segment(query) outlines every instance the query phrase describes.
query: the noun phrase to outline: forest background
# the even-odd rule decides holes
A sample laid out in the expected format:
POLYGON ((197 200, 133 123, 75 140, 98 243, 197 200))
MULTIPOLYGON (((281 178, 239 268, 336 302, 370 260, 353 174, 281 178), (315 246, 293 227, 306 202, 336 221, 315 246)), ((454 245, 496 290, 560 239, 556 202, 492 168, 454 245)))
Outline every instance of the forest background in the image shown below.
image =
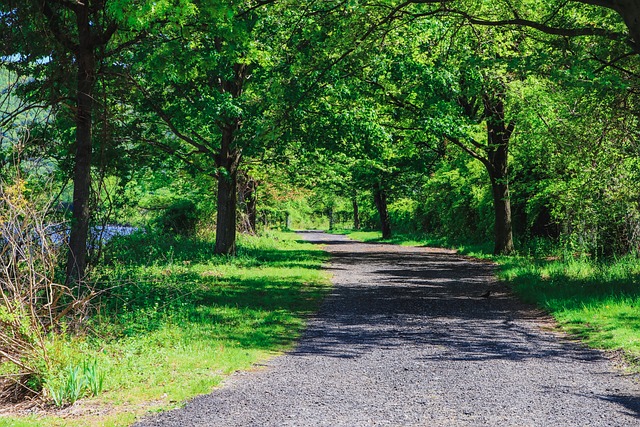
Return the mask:
MULTIPOLYGON (((553 312, 565 327, 599 347, 622 349, 630 361, 640 355, 637 314, 640 235, 640 7, 635 0, 430 0, 332 1, 248 0, 242 1, 148 0, 7 0, 0 5, 0 178, 1 258, 0 350, 5 400, 39 399, 62 408, 92 394, 104 405, 136 407, 118 412, 135 416, 147 402, 165 396, 163 406, 211 388, 224 374, 289 346, 326 289, 327 279, 317 271, 325 256, 277 230, 318 228, 380 230, 380 235, 360 234, 355 237, 447 245, 500 262, 502 276, 521 296, 553 312), (188 355, 206 350, 232 358, 227 366, 193 367, 210 373, 192 387, 177 387, 188 371, 169 373, 158 368, 161 359, 180 367, 195 363, 188 355), (123 404, 122 393, 137 387, 139 393, 123 404)), ((115 424, 126 422, 128 415, 114 415, 115 424)))

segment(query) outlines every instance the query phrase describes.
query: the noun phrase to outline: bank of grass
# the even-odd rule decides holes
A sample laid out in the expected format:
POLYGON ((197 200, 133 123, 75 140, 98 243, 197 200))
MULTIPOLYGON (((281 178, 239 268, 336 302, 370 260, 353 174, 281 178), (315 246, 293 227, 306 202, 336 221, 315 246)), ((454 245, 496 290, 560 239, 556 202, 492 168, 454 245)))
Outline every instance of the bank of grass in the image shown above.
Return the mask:
POLYGON ((82 399, 70 407, 44 414, 0 419, 0 425, 23 426, 128 426, 139 416, 148 412, 171 408, 196 395, 209 392, 233 371, 251 368, 254 364, 290 348, 302 330, 306 317, 316 309, 329 284, 329 279, 320 266, 328 257, 317 246, 301 242, 294 233, 272 233, 262 237, 243 236, 240 240, 237 257, 215 257, 213 239, 164 238, 147 234, 139 234, 120 239, 112 244, 107 255, 107 265, 96 273, 96 279, 105 291, 99 302, 100 311, 90 323, 88 332, 83 337, 59 338, 52 342, 49 354, 61 373, 52 372, 48 382, 63 387, 65 367, 81 365, 86 360, 93 361, 104 376, 103 392, 96 397, 82 399))
POLYGON ((577 257, 573 254, 554 254, 550 256, 539 250, 531 250, 527 256, 492 256, 490 245, 453 245, 445 240, 407 235, 398 235, 389 240, 382 240, 379 232, 339 231, 354 239, 362 241, 391 243, 418 246, 432 246, 451 247, 466 255, 493 260, 499 267, 497 274, 501 280, 509 284, 517 295, 525 301, 536 304, 551 314, 565 331, 592 347, 607 350, 621 350, 634 371, 640 371, 640 261, 637 257, 629 256, 615 260, 595 261, 586 257, 577 257))

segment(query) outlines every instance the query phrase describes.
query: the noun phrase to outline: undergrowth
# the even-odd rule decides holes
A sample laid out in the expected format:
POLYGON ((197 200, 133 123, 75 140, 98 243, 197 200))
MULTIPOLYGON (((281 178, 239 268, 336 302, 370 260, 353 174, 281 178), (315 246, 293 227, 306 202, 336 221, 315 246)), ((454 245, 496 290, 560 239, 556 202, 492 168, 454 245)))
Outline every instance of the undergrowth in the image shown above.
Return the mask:
POLYGON ((448 240, 410 235, 397 235, 388 240, 382 240, 379 232, 363 231, 338 231, 356 240, 372 242, 383 242, 406 245, 450 247, 456 249, 462 254, 494 261, 499 267, 497 273, 502 281, 511 285, 514 292, 525 301, 539 306, 551 314, 565 331, 592 347, 607 350, 621 350, 634 371, 640 371, 640 259, 635 256, 603 260, 597 260, 571 253, 565 253, 557 248, 542 243, 526 248, 526 254, 510 256, 492 256, 490 244, 453 244, 448 240))
POLYGON ((65 418, 51 414, 39 417, 0 418, 0 425, 41 425, 45 426, 128 425, 143 412, 171 407, 193 396, 209 392, 227 375, 239 369, 247 369, 257 362, 291 347, 303 328, 307 316, 315 311, 330 282, 320 268, 327 257, 317 246, 299 241, 294 233, 272 233, 263 237, 241 236, 237 257, 215 257, 213 239, 163 236, 141 233, 114 239, 107 249, 106 263, 94 273, 94 281, 102 292, 96 305, 99 309, 87 323, 87 333, 79 335, 61 334, 48 343, 53 366, 43 387, 54 404, 65 406, 77 401, 74 412, 80 415, 65 418), (108 415, 93 416, 98 411, 108 415))

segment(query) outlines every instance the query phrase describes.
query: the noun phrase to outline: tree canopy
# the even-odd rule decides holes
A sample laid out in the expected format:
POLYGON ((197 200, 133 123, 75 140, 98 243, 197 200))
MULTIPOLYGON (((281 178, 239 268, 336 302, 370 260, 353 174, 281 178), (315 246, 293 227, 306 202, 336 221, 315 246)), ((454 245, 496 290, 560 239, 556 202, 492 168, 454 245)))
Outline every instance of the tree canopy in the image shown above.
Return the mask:
MULTIPOLYGON (((273 188, 287 188, 296 201, 304 192, 331 195, 308 198, 351 211, 357 224, 365 213, 367 225, 381 224, 388 236, 394 227, 437 233, 450 231, 457 215, 476 217, 462 234, 482 239, 494 235, 495 253, 508 253, 537 235, 595 246, 599 252, 628 251, 635 247, 635 183, 638 131, 639 53, 638 4, 632 0, 514 1, 428 0, 368 2, 352 1, 195 1, 50 0, 34 2, 7 2, 0 8, 3 80, 2 124, 4 135, 28 111, 47 112, 29 131, 29 146, 42 148, 37 152, 54 162, 61 189, 70 181, 73 194, 61 193, 72 206, 67 280, 80 284, 85 274, 89 233, 110 200, 120 213, 142 208, 128 194, 143 195, 141 188, 162 188, 142 182, 162 176, 203 185, 196 203, 215 225, 217 254, 234 254, 240 208, 251 230, 291 209, 286 195, 274 197, 273 188), (623 233, 627 242, 606 251, 623 233)), ((14 143, 5 138, 4 153, 14 143)))

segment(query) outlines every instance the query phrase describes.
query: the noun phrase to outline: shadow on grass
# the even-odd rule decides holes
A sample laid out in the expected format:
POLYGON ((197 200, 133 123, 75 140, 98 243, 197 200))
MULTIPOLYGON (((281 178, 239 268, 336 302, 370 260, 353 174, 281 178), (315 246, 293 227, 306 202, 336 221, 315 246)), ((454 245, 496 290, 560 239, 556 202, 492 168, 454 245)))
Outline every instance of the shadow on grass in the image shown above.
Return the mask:
POLYGON ((640 273, 632 271, 619 271, 615 274, 611 274, 607 270, 616 269, 615 265, 601 264, 594 264, 587 261, 581 263, 564 263, 560 261, 535 261, 519 258, 504 258, 499 261, 501 271, 508 276, 517 293, 527 301, 547 305, 551 303, 557 308, 576 309, 613 300, 621 300, 628 299, 635 300, 640 298, 640 273), (574 270, 584 270, 575 274, 574 270))
POLYGON ((304 318, 317 309, 319 301, 326 291, 326 287, 315 284, 305 284, 298 275, 285 278, 264 277, 244 278, 235 277, 204 279, 199 275, 186 273, 173 275, 171 283, 140 283, 114 292, 102 301, 104 309, 111 314, 112 321, 119 325, 120 334, 128 337, 152 332, 170 324, 201 330, 203 334, 214 334, 207 339, 233 340, 246 347, 266 349, 289 344, 298 336, 304 318))
MULTIPOLYGON (((230 264, 242 266, 252 266, 266 264, 286 267, 321 268, 317 263, 328 260, 327 254, 320 250, 283 249, 276 247, 276 241, 270 248, 250 242, 239 241, 237 251, 237 256, 233 257, 215 254, 215 242, 205 239, 191 238, 176 236, 167 236, 149 233, 137 233, 127 236, 119 236, 110 242, 105 254, 105 264, 110 265, 118 263, 132 267, 139 266, 162 265, 174 263, 187 263, 230 264)), ((292 240, 293 243, 308 243, 301 240, 292 240)))
POLYGON ((121 239, 109 248, 108 256, 118 261, 117 280, 118 286, 113 287, 114 280, 105 282, 110 289, 101 296, 101 321, 110 323, 117 336, 129 337, 149 334, 168 325, 177 325, 198 340, 221 340, 232 341, 243 347, 269 350, 288 345, 298 336, 307 315, 315 310, 327 289, 317 271, 329 255, 320 250, 296 249, 296 244, 284 243, 284 249, 279 249, 267 241, 239 247, 237 258, 213 256, 214 243, 195 239, 160 239, 156 236, 136 235, 121 239))

